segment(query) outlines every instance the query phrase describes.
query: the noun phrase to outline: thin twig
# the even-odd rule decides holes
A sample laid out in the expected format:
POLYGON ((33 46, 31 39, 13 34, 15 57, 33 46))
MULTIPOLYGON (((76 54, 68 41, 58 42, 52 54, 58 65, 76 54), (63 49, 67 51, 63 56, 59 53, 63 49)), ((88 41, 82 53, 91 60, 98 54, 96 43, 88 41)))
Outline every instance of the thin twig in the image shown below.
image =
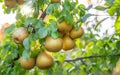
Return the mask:
POLYGON ((81 59, 80 61, 86 66, 88 65, 81 59))
MULTIPOLYGON (((113 17, 109 15, 101 15, 95 14, 91 14, 91 16, 108 16, 113 17)), ((118 15, 114 15, 112 16, 116 16, 118 15)))
MULTIPOLYGON (((87 59, 99 58, 103 58, 109 56, 114 56, 112 57, 119 56, 120 56, 120 54, 113 54, 109 55, 99 55, 91 56, 81 57, 73 59, 66 60, 63 62, 72 62, 80 60, 87 59)), ((57 59, 56 62, 59 62, 57 59)))

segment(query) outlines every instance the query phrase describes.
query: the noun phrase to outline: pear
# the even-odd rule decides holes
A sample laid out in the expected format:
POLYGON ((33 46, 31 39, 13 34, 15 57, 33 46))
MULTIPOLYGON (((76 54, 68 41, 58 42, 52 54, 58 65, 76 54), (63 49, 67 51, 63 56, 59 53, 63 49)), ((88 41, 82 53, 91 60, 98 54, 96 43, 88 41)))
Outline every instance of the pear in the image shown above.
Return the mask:
POLYGON ((45 47, 48 51, 53 52, 57 52, 61 50, 62 48, 63 42, 61 38, 57 38, 55 39, 49 36, 48 36, 45 41, 45 47))
POLYGON ((74 27, 73 26, 68 24, 64 21, 62 21, 62 22, 57 24, 58 28, 59 31, 62 32, 66 32, 66 33, 70 31, 72 31, 70 30, 74 27))
POLYGON ((32 58, 26 59, 22 57, 20 59, 20 63, 23 68, 28 70, 32 69, 35 65, 35 58, 32 58))
POLYGON ((67 35, 63 37, 63 48, 62 49, 66 51, 68 50, 72 50, 70 49, 74 48, 75 44, 75 41, 71 39, 68 35, 67 35))
POLYGON ((70 32, 70 37, 73 39, 79 38, 84 34, 84 30, 81 26, 78 30, 72 29, 70 32))
POLYGON ((36 62, 36 66, 37 66, 41 69, 46 69, 50 68, 53 64, 54 61, 52 56, 46 51, 44 51, 40 53, 37 57, 36 62))
POLYGON ((5 6, 9 7, 7 8, 12 8, 16 6, 16 0, 4 0, 5 6))
POLYGON ((16 29, 13 34, 13 39, 15 42, 15 43, 19 44, 23 43, 23 40, 28 37, 29 34, 26 28, 22 27, 21 27, 17 29, 16 29))

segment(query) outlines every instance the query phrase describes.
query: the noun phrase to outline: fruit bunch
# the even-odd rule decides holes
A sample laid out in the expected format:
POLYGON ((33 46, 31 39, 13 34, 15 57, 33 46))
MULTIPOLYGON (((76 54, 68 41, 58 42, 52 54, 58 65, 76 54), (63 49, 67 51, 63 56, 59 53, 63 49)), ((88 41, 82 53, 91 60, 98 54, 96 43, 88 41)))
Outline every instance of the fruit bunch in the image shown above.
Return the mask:
MULTIPOLYGON (((45 40, 42 46, 45 48, 43 49, 45 50, 41 51, 40 52, 35 58, 31 57, 28 59, 27 59, 23 57, 20 58, 20 62, 21 66, 25 69, 32 69, 35 65, 39 67, 41 69, 46 69, 52 66, 54 62, 54 61, 53 57, 48 53, 51 52, 60 52, 58 51, 63 50, 65 51, 73 49, 75 46, 75 40, 76 38, 80 38, 84 33, 84 31, 82 27, 80 27, 77 29, 74 28, 74 24, 69 24, 64 20, 58 23, 56 23, 57 25, 57 31, 61 36, 62 37, 54 38, 52 36, 48 35, 44 38, 45 40)), ((24 27, 20 27, 16 29, 13 34, 13 39, 16 44, 22 44, 25 38, 29 37, 29 33, 30 34, 32 33, 28 32, 28 29, 24 27)), ((60 1, 61 0, 51 0, 51 3, 56 3, 60 1)), ((10 0, 5 0, 5 2, 8 1, 10 0)), ((11 0, 9 1, 13 1, 15 0, 11 0)), ((19 0, 17 1, 21 1, 23 0, 19 0)))
MULTIPOLYGON (((35 65, 39 67, 41 69, 45 69, 51 67, 53 64, 53 60, 54 62, 53 57, 46 51, 53 52, 59 52, 61 50, 66 50, 64 51, 71 50, 73 47, 74 49, 75 44, 75 40, 76 38, 80 38, 83 35, 84 31, 82 27, 81 27, 77 30, 76 31, 73 27, 73 25, 70 25, 65 22, 65 21, 61 21, 63 22, 57 24, 58 28, 58 32, 61 33, 62 37, 60 38, 56 38, 56 39, 51 36, 47 36, 45 39, 44 45, 45 49, 44 51, 39 53, 37 57, 38 58, 32 58, 26 59, 22 57, 20 59, 21 66, 25 69, 32 69, 35 65)), ((13 35, 13 39, 16 44, 22 44, 25 38, 26 38, 30 35, 29 34, 26 28, 24 27, 19 27, 21 28, 17 28, 14 32, 13 35)))
POLYGON ((40 53, 39 54, 36 59, 31 57, 32 58, 26 59, 23 57, 21 57, 19 61, 20 61, 20 63, 23 68, 28 70, 34 68, 35 64, 38 68, 42 69, 46 69, 52 66, 53 64, 53 60, 54 62, 53 58, 48 52, 44 51, 40 53))
POLYGON ((65 22, 66 21, 61 21, 63 22, 57 24, 58 28, 58 32, 60 33, 62 37, 60 38, 54 39, 53 37, 49 36, 46 37, 45 42, 45 47, 48 51, 53 52, 57 52, 63 49, 63 50, 67 51, 68 50, 72 50, 70 49, 74 48, 75 44, 75 39, 78 38, 79 38, 83 35, 84 31, 82 27, 81 27, 77 30, 73 28, 73 25, 70 25, 65 22))

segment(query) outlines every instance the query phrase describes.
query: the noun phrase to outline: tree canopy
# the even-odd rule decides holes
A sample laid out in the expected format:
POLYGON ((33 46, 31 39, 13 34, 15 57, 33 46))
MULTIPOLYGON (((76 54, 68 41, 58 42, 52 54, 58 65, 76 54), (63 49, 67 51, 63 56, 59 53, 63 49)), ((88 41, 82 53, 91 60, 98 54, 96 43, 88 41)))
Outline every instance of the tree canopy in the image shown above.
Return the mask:
MULTIPOLYGON (((120 0, 105 0, 105 1, 104 5, 100 5, 93 7, 92 3, 87 7, 83 4, 79 3, 79 0, 24 0, 0 0, 1 3, 3 3, 4 14, 8 14, 12 13, 16 14, 16 22, 12 24, 4 30, 5 37, 0 43, 0 74, 3 75, 57 75, 55 74, 62 75, 86 75, 91 74, 95 75, 105 73, 111 74, 119 59, 120 53, 120 0), (106 31, 103 37, 100 37, 99 33, 101 29, 100 24, 108 19, 109 18, 114 18, 115 20, 113 27, 115 31, 112 35, 108 35, 108 32, 106 31), (94 14, 87 12, 92 9, 94 9, 103 12, 105 12, 109 15, 107 16, 101 20, 97 20, 98 17, 97 14, 94 14), (89 22, 89 18, 95 16, 94 19, 94 25, 90 20, 89 22), (25 11, 30 11, 26 14, 25 11), (91 24, 90 26, 88 25, 91 24)), ((88 0, 88 3, 91 3, 91 0, 88 0)))

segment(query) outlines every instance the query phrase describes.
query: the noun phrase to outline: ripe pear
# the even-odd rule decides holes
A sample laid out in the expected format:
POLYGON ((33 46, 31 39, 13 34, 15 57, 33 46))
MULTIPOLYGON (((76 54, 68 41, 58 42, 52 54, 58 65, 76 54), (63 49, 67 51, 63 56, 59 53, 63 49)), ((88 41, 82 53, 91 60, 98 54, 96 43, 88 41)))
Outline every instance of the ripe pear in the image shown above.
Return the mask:
POLYGON ((35 65, 35 58, 32 58, 26 59, 22 57, 20 59, 20 63, 23 68, 28 70, 33 68, 35 65))
POLYGON ((7 8, 11 8, 15 7, 16 3, 16 0, 4 0, 5 6, 9 7, 7 8))
POLYGON ((48 51, 53 52, 57 52, 61 50, 62 48, 63 42, 61 38, 57 38, 55 39, 49 36, 48 36, 45 41, 45 47, 48 51))
POLYGON ((51 3, 59 3, 61 1, 59 0, 51 0, 51 3))
POLYGON ((52 56, 46 51, 44 51, 40 53, 37 57, 36 62, 36 66, 37 66, 41 69, 46 69, 50 68, 53 64, 54 61, 52 56))
POLYGON ((84 30, 81 26, 78 30, 72 29, 70 32, 70 37, 73 39, 79 38, 84 34, 84 30))
POLYGON ((74 48, 75 44, 75 41, 71 39, 68 35, 67 35, 63 37, 63 48, 62 49, 66 51, 67 50, 72 50, 70 49, 74 48))
POLYGON ((62 21, 62 22, 57 24, 58 28, 59 31, 62 32, 69 32, 72 28, 73 26, 68 24, 64 21, 62 21))
POLYGON ((17 0, 17 3, 21 5, 26 1, 24 0, 17 0))
POLYGON ((23 40, 27 37, 28 37, 29 34, 26 28, 22 27, 21 27, 17 29, 16 29, 13 34, 13 39, 15 42, 15 43, 19 44, 23 43, 23 40))

